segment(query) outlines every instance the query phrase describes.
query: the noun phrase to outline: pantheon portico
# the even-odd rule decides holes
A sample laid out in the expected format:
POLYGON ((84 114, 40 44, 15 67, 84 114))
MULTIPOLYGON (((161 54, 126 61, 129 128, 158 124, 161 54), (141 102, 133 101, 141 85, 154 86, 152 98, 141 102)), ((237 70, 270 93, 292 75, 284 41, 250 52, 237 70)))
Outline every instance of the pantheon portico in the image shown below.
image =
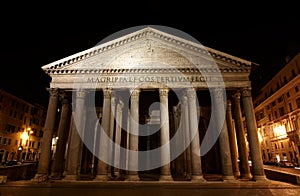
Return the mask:
POLYGON ((44 66, 41 68, 52 78, 49 90, 49 102, 37 174, 33 180, 37 180, 43 176, 51 176, 52 179, 73 181, 78 180, 103 181, 179 181, 206 182, 212 176, 218 176, 217 180, 227 181, 244 180, 265 180, 265 177, 253 108, 249 75, 254 64, 249 61, 212 49, 190 40, 151 27, 147 27, 128 34, 44 66), (54 136, 58 138, 55 151, 51 148, 54 136), (242 122, 245 118, 246 129, 242 122))

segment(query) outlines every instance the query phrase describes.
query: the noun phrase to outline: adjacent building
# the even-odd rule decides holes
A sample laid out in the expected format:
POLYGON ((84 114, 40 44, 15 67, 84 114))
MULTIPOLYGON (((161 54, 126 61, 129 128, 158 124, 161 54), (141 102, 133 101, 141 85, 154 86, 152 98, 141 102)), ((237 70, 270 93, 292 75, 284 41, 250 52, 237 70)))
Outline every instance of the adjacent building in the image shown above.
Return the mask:
POLYGON ((299 154, 300 150, 300 52, 291 59, 287 59, 287 63, 261 90, 258 97, 254 101, 255 112, 260 140, 263 160, 267 162, 271 161, 276 162, 284 160, 300 165, 300 158, 299 154))
POLYGON ((39 159, 40 151, 41 139, 43 135, 43 127, 45 123, 46 112, 45 107, 38 104, 30 103, 21 98, 18 97, 3 90, 0 90, 0 162, 4 163, 8 161, 35 161, 39 159))

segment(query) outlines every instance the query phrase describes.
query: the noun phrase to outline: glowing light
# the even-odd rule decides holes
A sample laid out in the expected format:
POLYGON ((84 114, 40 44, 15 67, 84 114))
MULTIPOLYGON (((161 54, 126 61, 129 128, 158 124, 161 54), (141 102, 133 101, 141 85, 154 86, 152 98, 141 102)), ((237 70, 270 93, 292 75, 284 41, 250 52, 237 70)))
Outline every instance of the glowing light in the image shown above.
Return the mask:
POLYGON ((274 127, 273 131, 274 129, 274 136, 278 138, 278 139, 287 137, 286 129, 284 125, 282 125, 274 127))
POLYGON ((258 133, 258 137, 260 144, 263 140, 262 136, 259 130, 258 133))

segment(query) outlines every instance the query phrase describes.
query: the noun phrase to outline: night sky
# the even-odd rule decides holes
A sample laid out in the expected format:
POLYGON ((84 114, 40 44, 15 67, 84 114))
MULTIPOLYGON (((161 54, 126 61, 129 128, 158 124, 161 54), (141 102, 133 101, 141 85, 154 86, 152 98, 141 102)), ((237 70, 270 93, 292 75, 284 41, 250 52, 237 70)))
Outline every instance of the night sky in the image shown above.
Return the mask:
POLYGON ((1 56, 0 87, 12 93, 25 99, 43 104, 48 104, 48 95, 45 88, 49 86, 50 78, 41 70, 42 66, 68 56, 92 47, 111 34, 130 27, 142 25, 162 25, 178 29, 187 33, 196 39, 202 44, 209 47, 256 63, 260 65, 251 75, 252 83, 255 92, 283 66, 287 55, 293 56, 300 48, 300 29, 299 10, 295 10, 297 6, 292 4, 285 6, 280 5, 274 10, 254 6, 238 9, 232 8, 223 10, 221 6, 216 9, 207 9, 189 4, 172 7, 166 5, 151 3, 146 1, 140 10, 128 10, 121 6, 117 9, 108 6, 108 9, 84 6, 80 9, 68 9, 56 7, 51 12, 40 8, 36 13, 30 10, 16 11, 16 17, 2 16, 1 56))

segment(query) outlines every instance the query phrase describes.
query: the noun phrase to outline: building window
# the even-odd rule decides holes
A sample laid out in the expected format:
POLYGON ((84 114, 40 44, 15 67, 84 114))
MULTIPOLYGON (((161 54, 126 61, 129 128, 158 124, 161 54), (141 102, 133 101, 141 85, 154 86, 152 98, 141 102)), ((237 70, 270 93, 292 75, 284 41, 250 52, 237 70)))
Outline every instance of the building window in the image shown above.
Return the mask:
POLYGON ((291 113, 293 111, 292 104, 293 103, 289 103, 289 108, 291 113))
POLYGON ((290 93, 288 91, 286 94, 287 98, 291 97, 290 96, 290 93))
POLYGON ((276 104, 276 103, 274 100, 271 104, 273 108, 276 104))
POLYGON ((297 108, 300 108, 300 97, 296 99, 296 102, 297 108))
POLYGON ((283 99, 282 100, 282 96, 280 97, 279 97, 277 101, 279 102, 277 103, 281 103, 283 99))
POLYGON ((276 142, 275 144, 275 149, 278 149, 276 142))
POLYGON ((279 110, 279 115, 282 116, 285 114, 284 109, 284 107, 280 107, 279 110))
POLYGON ((277 89, 280 89, 280 85, 278 81, 277 84, 277 89))
POLYGON ((8 145, 11 145, 11 139, 8 139, 8 145))
POLYGON ((285 75, 283 78, 284 84, 288 83, 287 82, 287 79, 285 75))
POLYGON ((281 148, 284 148, 284 145, 282 141, 281 144, 281 148))
POLYGON ((32 146, 30 147, 34 148, 35 143, 36 142, 32 141, 32 146))
POLYGON ((295 71, 296 70, 292 69, 292 77, 294 78, 296 75, 295 71))
POLYGON ((15 140, 15 146, 19 145, 18 144, 18 140, 15 140))
POLYGON ((9 116, 12 116, 13 114, 13 110, 10 110, 9 116))
POLYGON ((297 86, 295 86, 295 92, 297 93, 299 91, 299 87, 297 86))
POLYGON ((275 120, 276 119, 278 118, 277 113, 277 111, 274 111, 275 120))
POLYGON ((269 117, 269 121, 273 120, 272 119, 271 114, 269 114, 268 117, 269 117))

